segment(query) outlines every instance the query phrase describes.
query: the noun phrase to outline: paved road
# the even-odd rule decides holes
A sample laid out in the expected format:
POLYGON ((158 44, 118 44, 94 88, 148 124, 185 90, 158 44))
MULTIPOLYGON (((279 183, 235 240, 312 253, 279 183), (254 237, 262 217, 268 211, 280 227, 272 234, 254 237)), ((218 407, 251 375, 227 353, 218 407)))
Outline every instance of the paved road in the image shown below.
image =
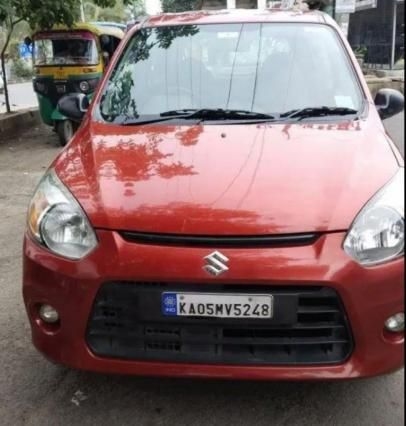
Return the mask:
MULTIPOLYGON (((357 425, 399 426, 404 424, 404 373, 363 381, 336 383, 266 383, 144 379, 129 377, 112 377, 68 370, 51 364, 40 356, 32 347, 21 296, 21 242, 26 206, 35 183, 51 160, 59 151, 56 138, 48 129, 35 128, 11 143, 0 145, 0 245, 0 366, 0 424, 5 426, 110 425, 137 425, 141 426, 176 425, 276 425, 303 426, 326 425, 357 425)), ((403 116, 398 116, 389 123, 390 130, 399 144, 404 147, 403 128, 403 116)))
MULTIPOLYGON (((33 90, 32 84, 33 83, 29 82, 27 83, 13 84, 9 85, 9 92, 11 107, 13 110, 30 108, 37 106, 37 99, 35 94, 33 90)), ((4 94, 0 94, 0 113, 5 112, 5 103, 4 94)))

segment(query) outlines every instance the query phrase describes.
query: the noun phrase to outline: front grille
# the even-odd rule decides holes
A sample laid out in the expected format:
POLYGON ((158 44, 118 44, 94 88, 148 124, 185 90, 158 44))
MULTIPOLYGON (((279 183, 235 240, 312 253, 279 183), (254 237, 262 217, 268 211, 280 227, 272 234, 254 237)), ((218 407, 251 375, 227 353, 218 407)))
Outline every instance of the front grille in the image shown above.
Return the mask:
POLYGON ((265 365, 337 364, 345 361, 351 354, 353 347, 352 337, 342 304, 335 290, 321 287, 303 287, 219 285, 180 285, 165 283, 136 283, 118 282, 103 285, 97 296, 87 328, 87 344, 97 356, 123 359, 214 364, 265 365), (161 294, 168 291, 209 292, 229 293, 272 294, 274 298, 274 314, 272 319, 252 320, 237 319, 165 317, 161 314, 161 294))
POLYGON ((314 244, 320 236, 320 234, 312 233, 269 235, 259 235, 252 236, 248 235, 236 236, 220 236, 196 235, 164 234, 122 231, 120 234, 125 241, 141 244, 174 246, 189 247, 206 247, 229 248, 246 248, 298 246, 302 246, 314 244))

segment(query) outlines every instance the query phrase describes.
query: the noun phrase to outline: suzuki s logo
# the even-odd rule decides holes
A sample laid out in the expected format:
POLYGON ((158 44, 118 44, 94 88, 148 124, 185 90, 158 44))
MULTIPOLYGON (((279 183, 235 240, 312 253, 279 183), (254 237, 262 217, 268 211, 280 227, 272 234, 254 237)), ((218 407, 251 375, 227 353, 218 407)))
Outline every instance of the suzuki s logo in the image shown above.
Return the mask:
POLYGON ((218 276, 225 272, 229 270, 227 263, 230 261, 227 257, 218 251, 217 250, 204 258, 206 265, 202 268, 207 272, 211 274, 211 275, 218 276))

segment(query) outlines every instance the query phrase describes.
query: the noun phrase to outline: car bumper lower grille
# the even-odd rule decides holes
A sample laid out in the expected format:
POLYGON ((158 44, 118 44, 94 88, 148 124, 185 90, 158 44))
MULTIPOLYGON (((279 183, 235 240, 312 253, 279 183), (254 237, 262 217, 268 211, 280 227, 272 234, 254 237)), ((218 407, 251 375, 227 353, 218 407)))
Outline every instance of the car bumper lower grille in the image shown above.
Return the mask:
POLYGON ((87 328, 87 344, 97 356, 104 357, 137 360, 212 364, 265 365, 335 364, 344 362, 350 355, 353 349, 353 342, 347 319, 340 299, 334 290, 321 287, 282 287, 219 285, 181 285, 165 283, 136 283, 118 282, 103 285, 97 296, 87 328), (185 291, 202 293, 206 291, 224 293, 272 294, 274 298, 274 318, 265 320, 204 318, 164 317, 161 313, 161 293, 168 292, 185 291))

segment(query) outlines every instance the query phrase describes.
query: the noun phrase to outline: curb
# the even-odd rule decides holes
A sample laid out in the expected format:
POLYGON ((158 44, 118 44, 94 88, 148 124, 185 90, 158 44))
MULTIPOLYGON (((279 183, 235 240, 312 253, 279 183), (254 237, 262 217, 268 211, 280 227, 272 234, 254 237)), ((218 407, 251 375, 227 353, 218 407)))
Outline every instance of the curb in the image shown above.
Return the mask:
POLYGON ((35 125, 37 125, 41 122, 39 111, 37 108, 28 109, 28 110, 19 111, 9 114, 0 114, 0 143, 6 140, 7 137, 13 136, 35 125))

